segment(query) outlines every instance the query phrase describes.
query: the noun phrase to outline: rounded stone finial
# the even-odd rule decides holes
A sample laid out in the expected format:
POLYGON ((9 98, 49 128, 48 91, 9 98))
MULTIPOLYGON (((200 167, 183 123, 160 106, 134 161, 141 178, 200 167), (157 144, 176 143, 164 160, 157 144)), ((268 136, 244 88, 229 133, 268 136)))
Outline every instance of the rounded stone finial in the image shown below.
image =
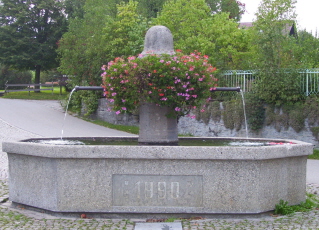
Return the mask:
POLYGON ((144 44, 144 49, 142 53, 142 55, 155 54, 171 54, 171 55, 175 54, 173 44, 173 37, 170 30, 167 27, 159 25, 158 26, 154 26, 149 29, 146 34, 144 44))

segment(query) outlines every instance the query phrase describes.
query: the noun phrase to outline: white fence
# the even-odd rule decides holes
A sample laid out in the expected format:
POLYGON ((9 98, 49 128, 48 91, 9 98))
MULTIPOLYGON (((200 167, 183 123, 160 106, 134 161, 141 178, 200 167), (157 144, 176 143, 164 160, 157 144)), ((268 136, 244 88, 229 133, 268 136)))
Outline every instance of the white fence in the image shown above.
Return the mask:
MULTIPOLYGON (((252 86, 254 81, 258 78, 258 75, 256 71, 252 70, 227 70, 229 71, 225 71, 222 75, 223 80, 228 88, 229 87, 241 87, 242 91, 244 92, 248 92, 252 90, 252 86)), ((319 69, 307 69, 305 70, 300 70, 299 73, 301 78, 300 79, 300 87, 302 92, 307 96, 314 94, 319 94, 319 69)))

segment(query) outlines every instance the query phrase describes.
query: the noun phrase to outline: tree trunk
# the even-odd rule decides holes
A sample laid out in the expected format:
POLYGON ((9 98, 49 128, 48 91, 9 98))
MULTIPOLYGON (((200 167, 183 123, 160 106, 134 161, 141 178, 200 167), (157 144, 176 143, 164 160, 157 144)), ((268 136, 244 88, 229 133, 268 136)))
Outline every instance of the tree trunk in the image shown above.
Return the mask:
POLYGON ((145 103, 140 106, 139 119, 140 128, 138 141, 140 145, 178 145, 178 137, 177 118, 168 118, 166 115, 173 109, 166 106, 158 106, 152 103, 145 103))
MULTIPOLYGON (((33 83, 37 84, 40 84, 40 79, 41 65, 36 65, 35 76, 35 82, 33 83)), ((35 89, 37 90, 33 91, 38 93, 41 92, 37 89, 40 89, 40 86, 35 86, 35 89)))

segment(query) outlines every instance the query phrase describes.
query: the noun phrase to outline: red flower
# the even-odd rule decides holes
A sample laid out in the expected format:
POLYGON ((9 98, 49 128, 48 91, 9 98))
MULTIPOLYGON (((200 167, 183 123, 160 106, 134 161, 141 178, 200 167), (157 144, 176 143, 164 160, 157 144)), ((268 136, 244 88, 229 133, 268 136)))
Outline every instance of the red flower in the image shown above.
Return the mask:
POLYGON ((157 73, 157 70, 153 70, 153 73, 157 73))
POLYGON ((159 96, 164 96, 164 94, 162 93, 160 93, 159 96))

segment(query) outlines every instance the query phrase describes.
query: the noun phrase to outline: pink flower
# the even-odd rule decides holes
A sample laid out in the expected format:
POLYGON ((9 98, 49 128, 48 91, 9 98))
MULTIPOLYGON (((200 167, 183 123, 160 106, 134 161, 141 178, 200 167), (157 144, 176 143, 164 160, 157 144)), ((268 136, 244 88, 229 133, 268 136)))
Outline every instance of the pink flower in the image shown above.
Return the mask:
POLYGON ((165 97, 164 97, 159 100, 165 101, 168 99, 165 97))
POLYGON ((122 111, 123 109, 125 112, 126 108, 127 107, 122 107, 122 111))
POLYGON ((181 108, 177 107, 176 106, 175 111, 181 111, 181 108))
POLYGON ((200 112, 205 112, 205 110, 203 109, 201 109, 200 112))
POLYGON ((197 95, 192 95, 193 98, 197 98, 197 95))
POLYGON ((116 111, 116 115, 120 114, 121 113, 118 109, 118 111, 116 111))
POLYGON ((127 101, 123 99, 122 100, 123 103, 127 101))
POLYGON ((112 92, 112 96, 116 96, 118 94, 114 92, 113 94, 112 92))
POLYGON ((203 81, 203 78, 199 78, 198 81, 203 81))

